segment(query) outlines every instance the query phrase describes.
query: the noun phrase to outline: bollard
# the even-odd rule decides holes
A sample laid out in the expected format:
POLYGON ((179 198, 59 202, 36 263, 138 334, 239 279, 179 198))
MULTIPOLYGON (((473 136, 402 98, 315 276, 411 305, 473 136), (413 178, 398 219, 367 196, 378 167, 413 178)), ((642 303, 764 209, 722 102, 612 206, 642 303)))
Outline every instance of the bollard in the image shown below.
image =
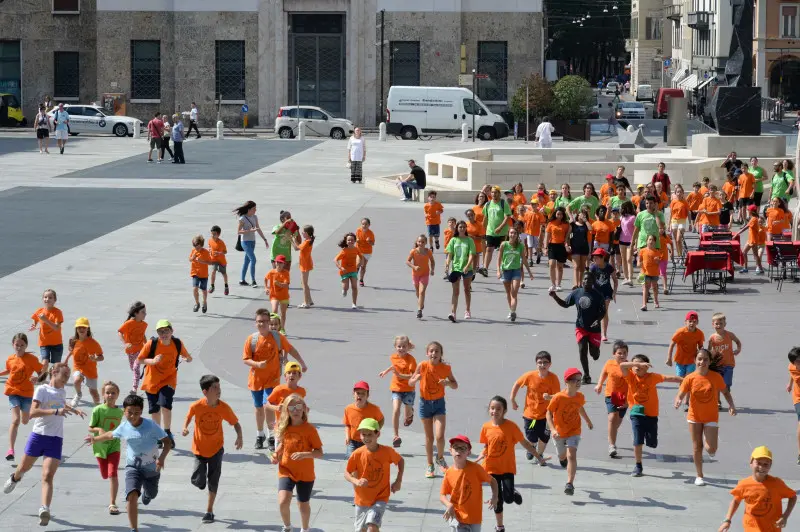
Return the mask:
POLYGON ((379 125, 379 141, 385 141, 387 140, 386 133, 386 126, 385 122, 381 122, 379 125))
POLYGON ((221 141, 224 137, 224 125, 222 120, 216 122, 216 139, 221 141))
POLYGON ((467 123, 462 123, 461 130, 462 131, 461 140, 463 142, 467 142, 469 139, 469 129, 467 123))
POLYGON ((305 122, 301 121, 299 124, 298 129, 298 140, 305 140, 306 128, 305 122))
POLYGON ((138 120, 134 120, 133 127, 133 137, 134 139, 138 139, 141 137, 140 132, 141 125, 141 121, 137 119, 138 120))

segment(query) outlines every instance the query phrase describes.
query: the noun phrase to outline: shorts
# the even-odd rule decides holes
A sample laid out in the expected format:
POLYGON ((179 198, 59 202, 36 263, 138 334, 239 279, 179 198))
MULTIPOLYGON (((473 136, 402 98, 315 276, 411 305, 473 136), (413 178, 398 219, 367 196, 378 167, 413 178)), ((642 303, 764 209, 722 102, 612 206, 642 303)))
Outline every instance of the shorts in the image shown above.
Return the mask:
POLYGON ((514 269, 512 270, 502 270, 502 281, 508 283, 521 280, 522 276, 522 269, 514 269))
POLYGON ((741 198, 738 200, 740 208, 741 207, 746 207, 752 204, 754 204, 754 202, 753 198, 746 197, 748 198, 741 198))
POLYGON ((533 249, 535 250, 539 248, 539 244, 540 238, 539 236, 526 235, 527 245, 529 249, 533 249))
POLYGON ((795 411, 799 422, 800 422, 800 403, 795 403, 797 404, 794 404, 795 411))
POLYGON ((734 366, 719 366, 718 371, 722 376, 725 383, 729 390, 732 387, 734 366))
POLYGON ((581 242, 578 246, 571 244, 571 257, 573 258, 581 256, 589 256, 590 252, 588 245, 588 243, 581 242))
POLYGON ((418 275, 412 275, 412 281, 415 288, 419 286, 420 284, 426 287, 429 283, 430 274, 425 274, 427 275, 416 276, 418 275))
POLYGON ((687 422, 691 424, 701 424, 705 427, 719 427, 718 422, 712 422, 700 423, 696 421, 690 420, 687 419, 687 422))
POLYGON ((346 281, 346 280, 351 278, 353 279, 357 279, 358 275, 357 271, 353 272, 347 273, 340 275, 340 280, 342 281, 346 281))
POLYGON ((614 292, 613 288, 610 283, 600 287, 596 287, 596 289, 603 297, 605 301, 609 301, 613 300, 614 292))
POLYGON ((502 242, 506 240, 506 236, 492 236, 486 235, 486 244, 488 248, 499 248, 502 242))
POLYGON ((275 301, 282 305, 284 305, 288 306, 290 302, 290 300, 288 299, 279 299, 271 298, 270 301, 275 301))
POLYGON ((452 518, 447 522, 450 528, 450 532, 481 532, 481 524, 465 524, 458 522, 456 518, 452 518))
POLYGON ((652 416, 630 416, 634 446, 646 445, 652 448, 656 448, 658 444, 658 417, 652 416))
POLYGON ((546 444, 549 442, 551 435, 549 428, 547 426, 546 418, 535 420, 535 424, 533 424, 533 428, 530 427, 534 420, 524 417, 523 416, 524 431, 526 438, 530 443, 535 444, 540 441, 546 444))
POLYGON ((154 499, 158 494, 160 473, 153 470, 151 470, 129 466, 125 470, 125 499, 127 500, 132 492, 136 492, 140 496, 146 496, 150 499, 154 499))
POLYGON ((50 138, 49 137, 49 129, 45 128, 37 128, 36 132, 37 138, 38 139, 50 138))
POLYGON ((262 390, 255 390, 257 391, 250 390, 253 399, 254 407, 258 408, 262 408, 267 401, 268 397, 272 392, 274 388, 270 387, 262 390))
POLYGON ((603 243, 595 242, 595 248, 604 249, 602 250, 609 251, 610 247, 610 244, 608 243, 603 243))
POLYGON ((561 243, 548 243, 547 254, 549 260, 554 260, 562 264, 566 263, 567 259, 567 255, 566 248, 565 244, 561 243))
POLYGON ((348 458, 358 449, 366 445, 361 441, 353 440, 349 440, 346 447, 346 458, 348 458))
POLYGON ((584 329, 576 327, 575 331, 576 341, 579 345, 585 338, 589 343, 595 347, 600 347, 602 338, 600 332, 594 332, 588 331, 584 329))
POLYGON ((193 275, 192 280, 192 286, 199 289, 203 291, 207 291, 208 278, 201 278, 193 275))
POLYGON ((368 527, 368 525, 373 525, 380 528, 383 516, 386 510, 387 503, 384 501, 377 501, 371 506, 355 506, 355 513, 354 528, 355 532, 360 532, 368 527))
POLYGON ((116 478, 118 475, 118 466, 120 459, 120 451, 109 453, 106 458, 96 457, 99 467, 101 476, 104 480, 110 478, 116 478))
POLYGON ((421 398, 419 405, 419 417, 422 419, 429 419, 438 416, 446 416, 446 407, 445 398, 441 398, 433 400, 428 400, 421 398))
POLYGON ((214 271, 218 272, 223 275, 227 275, 227 265, 219 264, 220 263, 215 263, 212 267, 214 271))
POLYGON ((627 405, 621 407, 617 406, 612 403, 611 397, 607 396, 605 398, 605 403, 608 415, 609 414, 616 412, 622 420, 624 418, 627 411, 627 405))
POLYGON ((684 219, 673 219, 671 223, 671 229, 674 230, 685 230, 687 226, 687 221, 684 217, 684 219))
POLYGON ((67 140, 69 133, 68 129, 56 129, 55 132, 55 138, 58 140, 67 140))
POLYGON ((278 491, 286 491, 293 492, 296 485, 296 491, 297 501, 301 503, 309 502, 313 489, 314 481, 295 481, 288 477, 279 477, 278 482, 278 491))
POLYGON ((217 493, 219 481, 221 474, 224 451, 224 448, 220 448, 219 451, 210 458, 194 455, 194 467, 191 478, 191 484, 202 490, 207 486, 210 493, 217 493))
POLYGON ((667 267, 668 261, 666 260, 661 260, 659 264, 659 272, 661 276, 665 276, 667 272, 667 267))
POLYGON ((620 240, 619 245, 622 246, 630 247, 631 243, 630 241, 624 241, 620 240))
POLYGON ((169 386, 163 386, 155 395, 145 391, 148 402, 148 413, 151 414, 158 413, 162 407, 168 410, 172 410, 173 400, 175 389, 169 386))
POLYGON ((436 238, 440 238, 440 226, 441 225, 438 224, 434 225, 427 225, 428 236, 436 238))
POLYGON ((659 279, 659 276, 651 276, 645 275, 644 280, 647 282, 655 282, 657 283, 659 279))
POLYGON ((362 252, 362 257, 364 261, 369 261, 371 258, 371 254, 363 254, 362 252))
POLYGON ((696 370, 696 366, 694 363, 688 364, 681 364, 675 363, 675 374, 680 377, 684 377, 696 370))
POLYGON ((454 271, 449 274, 448 279, 450 283, 456 283, 463 278, 464 279, 472 279, 475 275, 475 271, 465 272, 454 271))
POLYGON ((581 437, 580 435, 575 435, 567 438, 553 438, 554 444, 556 448, 558 456, 560 457, 565 455, 568 448, 578 448, 581 437))
POLYGON ((416 391, 400 392, 394 392, 394 390, 391 394, 392 400, 398 400, 404 405, 413 407, 415 402, 416 395, 416 391))
POLYGON ((23 412, 29 412, 31 408, 32 404, 32 397, 26 397, 19 395, 8 395, 9 409, 18 408, 23 412))
POLYGON ((98 378, 89 378, 87 377, 79 371, 73 371, 72 376, 73 380, 77 379, 82 376, 85 384, 89 389, 96 390, 98 389, 98 378))
POLYGON ((612 256, 621 254, 620 249, 620 243, 613 243, 615 244, 611 244, 609 250, 609 254, 612 256))
POLYGON ((63 354, 64 348, 63 344, 57 344, 59 345, 40 346, 40 359, 43 361, 47 361, 52 364, 61 362, 63 354))
POLYGON ((47 436, 35 433, 30 433, 25 447, 24 454, 33 457, 49 457, 60 461, 62 458, 63 438, 55 436, 47 436))
POLYGON ((161 149, 162 141, 163 140, 159 137, 155 137, 150 139, 150 149, 161 149))

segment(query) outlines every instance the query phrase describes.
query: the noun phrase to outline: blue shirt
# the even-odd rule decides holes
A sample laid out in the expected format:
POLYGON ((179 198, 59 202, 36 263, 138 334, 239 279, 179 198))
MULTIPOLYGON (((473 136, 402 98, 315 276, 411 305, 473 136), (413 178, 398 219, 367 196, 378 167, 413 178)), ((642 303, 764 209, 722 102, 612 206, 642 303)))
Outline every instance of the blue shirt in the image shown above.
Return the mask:
POLYGON ((184 128, 183 123, 179 121, 173 125, 172 130, 172 138, 173 142, 183 142, 184 138, 183 132, 184 128))
POLYGON ((70 118, 69 113, 65 111, 56 110, 53 116, 55 121, 57 121, 55 129, 58 130, 68 130, 67 122, 70 118))
POLYGON ((126 441, 127 445, 126 466, 152 471, 156 471, 156 460, 161 453, 156 443, 167 436, 164 430, 149 419, 142 418, 142 422, 137 428, 125 421, 113 431, 113 436, 126 441))

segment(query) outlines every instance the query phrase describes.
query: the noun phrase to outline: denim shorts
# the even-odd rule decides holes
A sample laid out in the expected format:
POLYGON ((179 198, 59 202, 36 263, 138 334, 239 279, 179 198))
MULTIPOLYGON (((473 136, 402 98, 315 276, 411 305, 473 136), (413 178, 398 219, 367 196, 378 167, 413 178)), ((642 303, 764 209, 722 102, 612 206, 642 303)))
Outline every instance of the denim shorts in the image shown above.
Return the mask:
POLYGON ((250 391, 253 399, 254 407, 259 408, 263 408, 264 404, 268 402, 268 397, 272 392, 274 388, 270 387, 262 390, 250 391))
POLYGON ((346 447, 346 458, 350 458, 351 455, 358 449, 366 445, 361 441, 349 440, 346 447))
POLYGON ((218 263, 215 263, 212 267, 213 270, 223 275, 226 275, 227 271, 227 265, 223 265, 218 263))
POLYGON ((684 377, 696 370, 696 366, 694 363, 690 364, 679 364, 675 363, 675 374, 680 377, 684 377))
POLYGON ((565 455, 567 451, 567 448, 578 448, 581 438, 580 434, 566 438, 553 438, 554 444, 556 448, 558 456, 560 457, 565 455))
POLYGON ((40 346, 40 359, 44 361, 45 360, 53 364, 61 362, 63 355, 64 348, 63 344, 57 344, 59 345, 40 346))
POLYGON ((502 273, 502 282, 511 282, 517 280, 521 280, 522 276, 522 272, 521 269, 515 269, 511 270, 502 270, 501 275, 502 273))
POLYGON ((152 414, 160 412, 160 408, 164 408, 168 410, 172 410, 173 402, 173 398, 175 393, 175 389, 169 386, 163 386, 157 393, 153 394, 145 392, 148 402, 148 413, 152 414))
POLYGON ((201 278, 193 275, 192 280, 192 286, 196 288, 198 288, 203 291, 207 291, 208 278, 201 278))
POLYGON ((427 226, 428 234, 430 237, 438 238, 440 235, 440 226, 441 225, 438 224, 434 225, 429 225, 427 226))
POLYGON ((607 409, 607 413, 610 414, 616 412, 618 413, 620 418, 624 418, 627 410, 627 406, 621 408, 616 406, 612 402, 611 397, 605 396, 605 404, 607 409))
POLYGON ((412 406, 413 408, 416 396, 416 391, 411 391, 407 392, 392 392, 391 396, 393 401, 398 399, 403 405, 412 406))
POLYGON ((634 446, 646 445, 652 448, 656 448, 658 444, 658 417, 654 416, 630 416, 631 421, 633 441, 634 446))
POLYGON ((719 373, 721 374, 726 385, 729 389, 732 387, 733 379, 734 366, 721 366, 719 369, 719 373))
POLYGON ((19 395, 9 395, 8 398, 10 409, 17 407, 24 412, 29 412, 31 408, 32 404, 32 397, 26 397, 19 395))
POLYGON ((800 422, 800 403, 795 403, 797 404, 794 404, 795 411, 799 422, 800 422))
POLYGON ((421 398, 419 405, 419 417, 422 419, 429 419, 438 416, 442 416, 446 415, 446 411, 445 398, 443 398, 432 400, 428 400, 421 398))

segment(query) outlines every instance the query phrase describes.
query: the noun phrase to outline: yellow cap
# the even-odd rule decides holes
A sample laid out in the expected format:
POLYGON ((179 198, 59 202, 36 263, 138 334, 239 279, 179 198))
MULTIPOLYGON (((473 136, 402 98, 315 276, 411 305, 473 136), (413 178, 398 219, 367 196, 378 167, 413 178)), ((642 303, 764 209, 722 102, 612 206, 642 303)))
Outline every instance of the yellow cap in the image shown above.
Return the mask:
POLYGON ((549 194, 557 194, 558 192, 557 190, 553 189, 552 188, 549 192, 549 194))
POLYGON ((494 185, 496 186, 492 186, 492 192, 496 191, 501 192, 501 187, 494 185))
POLYGON ((302 372, 302 369, 299 363, 292 361, 286 363, 284 369, 284 373, 287 373, 293 371, 302 372))
POLYGON ((78 327, 90 327, 90 323, 87 317, 81 317, 76 320, 75 325, 76 329, 78 327))
POLYGON ((755 459, 764 458, 771 460, 774 458, 771 451, 768 447, 764 446, 759 446, 752 451, 751 457, 751 461, 755 459))
POLYGON ((539 203, 538 198, 535 198, 535 197, 531 199, 531 204, 537 204, 539 203))

